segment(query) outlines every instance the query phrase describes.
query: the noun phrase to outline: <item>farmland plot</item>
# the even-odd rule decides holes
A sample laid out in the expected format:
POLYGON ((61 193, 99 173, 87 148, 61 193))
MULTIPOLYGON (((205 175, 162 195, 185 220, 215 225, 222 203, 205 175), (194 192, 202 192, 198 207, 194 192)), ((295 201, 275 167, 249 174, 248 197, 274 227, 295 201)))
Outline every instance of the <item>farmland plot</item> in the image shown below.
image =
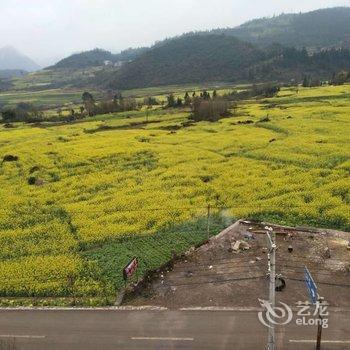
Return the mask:
POLYGON ((121 269, 134 255, 140 258, 140 273, 156 268, 170 258, 174 251, 181 252, 207 238, 206 207, 211 206, 211 235, 230 223, 234 218, 247 217, 285 224, 306 225, 350 230, 349 190, 350 150, 349 126, 350 106, 350 85, 344 86, 282 91, 278 97, 261 101, 252 100, 240 105, 237 115, 212 123, 183 124, 189 117, 188 112, 179 110, 159 110, 148 116, 145 122, 145 112, 130 112, 103 116, 70 125, 31 126, 19 124, 10 129, 0 128, 0 156, 13 155, 19 159, 2 162, 0 169, 0 294, 5 297, 55 297, 108 298, 123 285, 121 269))

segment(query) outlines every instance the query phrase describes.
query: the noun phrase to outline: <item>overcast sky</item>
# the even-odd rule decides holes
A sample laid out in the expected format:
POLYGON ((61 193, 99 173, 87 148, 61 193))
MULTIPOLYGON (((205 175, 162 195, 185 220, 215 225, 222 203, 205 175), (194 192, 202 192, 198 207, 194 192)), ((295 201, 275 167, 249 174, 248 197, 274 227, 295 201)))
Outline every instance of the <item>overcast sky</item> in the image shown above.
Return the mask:
POLYGON ((175 0, 171 1, 167 0, 0 0, 0 47, 10 45, 15 47, 35 60, 42 65, 50 64, 57 59, 78 51, 99 47, 117 52, 128 47, 147 46, 158 40, 171 36, 194 30, 210 29, 220 27, 232 27, 254 18, 289 12, 307 11, 323 7, 340 6, 350 5, 350 0, 175 0))

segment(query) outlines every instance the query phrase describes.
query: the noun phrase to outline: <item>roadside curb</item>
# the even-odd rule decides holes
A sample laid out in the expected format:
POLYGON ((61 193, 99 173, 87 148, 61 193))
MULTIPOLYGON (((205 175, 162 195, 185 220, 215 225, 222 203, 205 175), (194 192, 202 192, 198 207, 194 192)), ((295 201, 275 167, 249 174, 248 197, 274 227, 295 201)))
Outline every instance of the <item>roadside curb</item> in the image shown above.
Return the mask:
MULTIPOLYGON (((219 312, 223 311, 244 312, 257 312, 265 310, 260 307, 219 307, 214 306, 194 307, 185 307, 177 309, 170 309, 166 307, 146 305, 142 306, 122 306, 100 307, 0 307, 0 311, 57 311, 205 311, 219 312)), ((350 307, 328 307, 328 311, 332 313, 345 312, 350 312, 350 307)), ((297 311, 300 309, 293 307, 292 310, 297 311)))
MULTIPOLYGON (((213 307, 210 306, 206 307, 187 307, 178 309, 178 310, 183 311, 226 311, 245 312, 257 312, 264 311, 264 308, 260 307, 213 307)), ((343 312, 349 312, 350 314, 350 307, 341 308, 339 307, 328 307, 327 310, 332 313, 343 312)), ((300 311, 299 310, 301 309, 294 307, 290 309, 294 312, 300 311)))
POLYGON ((148 311, 164 311, 169 309, 165 307, 153 306, 145 306, 123 306, 101 307, 0 307, 0 312, 3 311, 148 311))

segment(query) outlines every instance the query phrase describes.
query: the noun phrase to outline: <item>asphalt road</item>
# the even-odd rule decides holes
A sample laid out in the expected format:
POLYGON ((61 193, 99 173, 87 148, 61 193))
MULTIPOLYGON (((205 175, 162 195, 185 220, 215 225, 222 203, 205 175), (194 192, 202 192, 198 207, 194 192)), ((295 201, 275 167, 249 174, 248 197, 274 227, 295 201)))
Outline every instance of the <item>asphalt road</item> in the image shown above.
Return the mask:
MULTIPOLYGON (((99 310, 64 310, 48 311, 32 310, 26 311, 0 310, 0 350, 95 350, 99 349, 106 350, 161 350, 184 349, 213 350, 228 349, 233 350, 246 349, 251 350, 266 349, 267 328, 259 323, 256 311, 155 311, 145 310, 141 311, 99 310)), ((330 312, 330 327, 324 330, 323 335, 324 343, 322 350, 350 350, 350 311, 330 312)), ((293 349, 302 350, 315 349, 316 326, 297 326, 294 321, 290 324, 277 329, 277 349, 293 349)))

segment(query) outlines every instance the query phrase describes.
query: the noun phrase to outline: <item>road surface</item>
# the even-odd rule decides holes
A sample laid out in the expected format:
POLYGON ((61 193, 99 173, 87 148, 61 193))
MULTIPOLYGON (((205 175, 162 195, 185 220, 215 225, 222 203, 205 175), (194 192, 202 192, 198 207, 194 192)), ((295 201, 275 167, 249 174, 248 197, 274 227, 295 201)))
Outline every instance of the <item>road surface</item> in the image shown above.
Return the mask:
MULTIPOLYGON (((267 328, 259 323, 256 311, 197 311, 189 310, 185 311, 117 310, 30 310, 26 311, 14 310, 0 310, 0 350, 7 350, 149 350, 197 349, 202 350, 235 350, 246 349, 251 350, 266 349, 267 328)), ((316 326, 297 326, 294 321, 290 325, 278 327, 277 332, 277 349, 313 350, 316 333, 316 326)), ((350 350, 350 311, 331 312, 329 328, 324 330, 323 335, 324 343, 323 350, 350 350)))

